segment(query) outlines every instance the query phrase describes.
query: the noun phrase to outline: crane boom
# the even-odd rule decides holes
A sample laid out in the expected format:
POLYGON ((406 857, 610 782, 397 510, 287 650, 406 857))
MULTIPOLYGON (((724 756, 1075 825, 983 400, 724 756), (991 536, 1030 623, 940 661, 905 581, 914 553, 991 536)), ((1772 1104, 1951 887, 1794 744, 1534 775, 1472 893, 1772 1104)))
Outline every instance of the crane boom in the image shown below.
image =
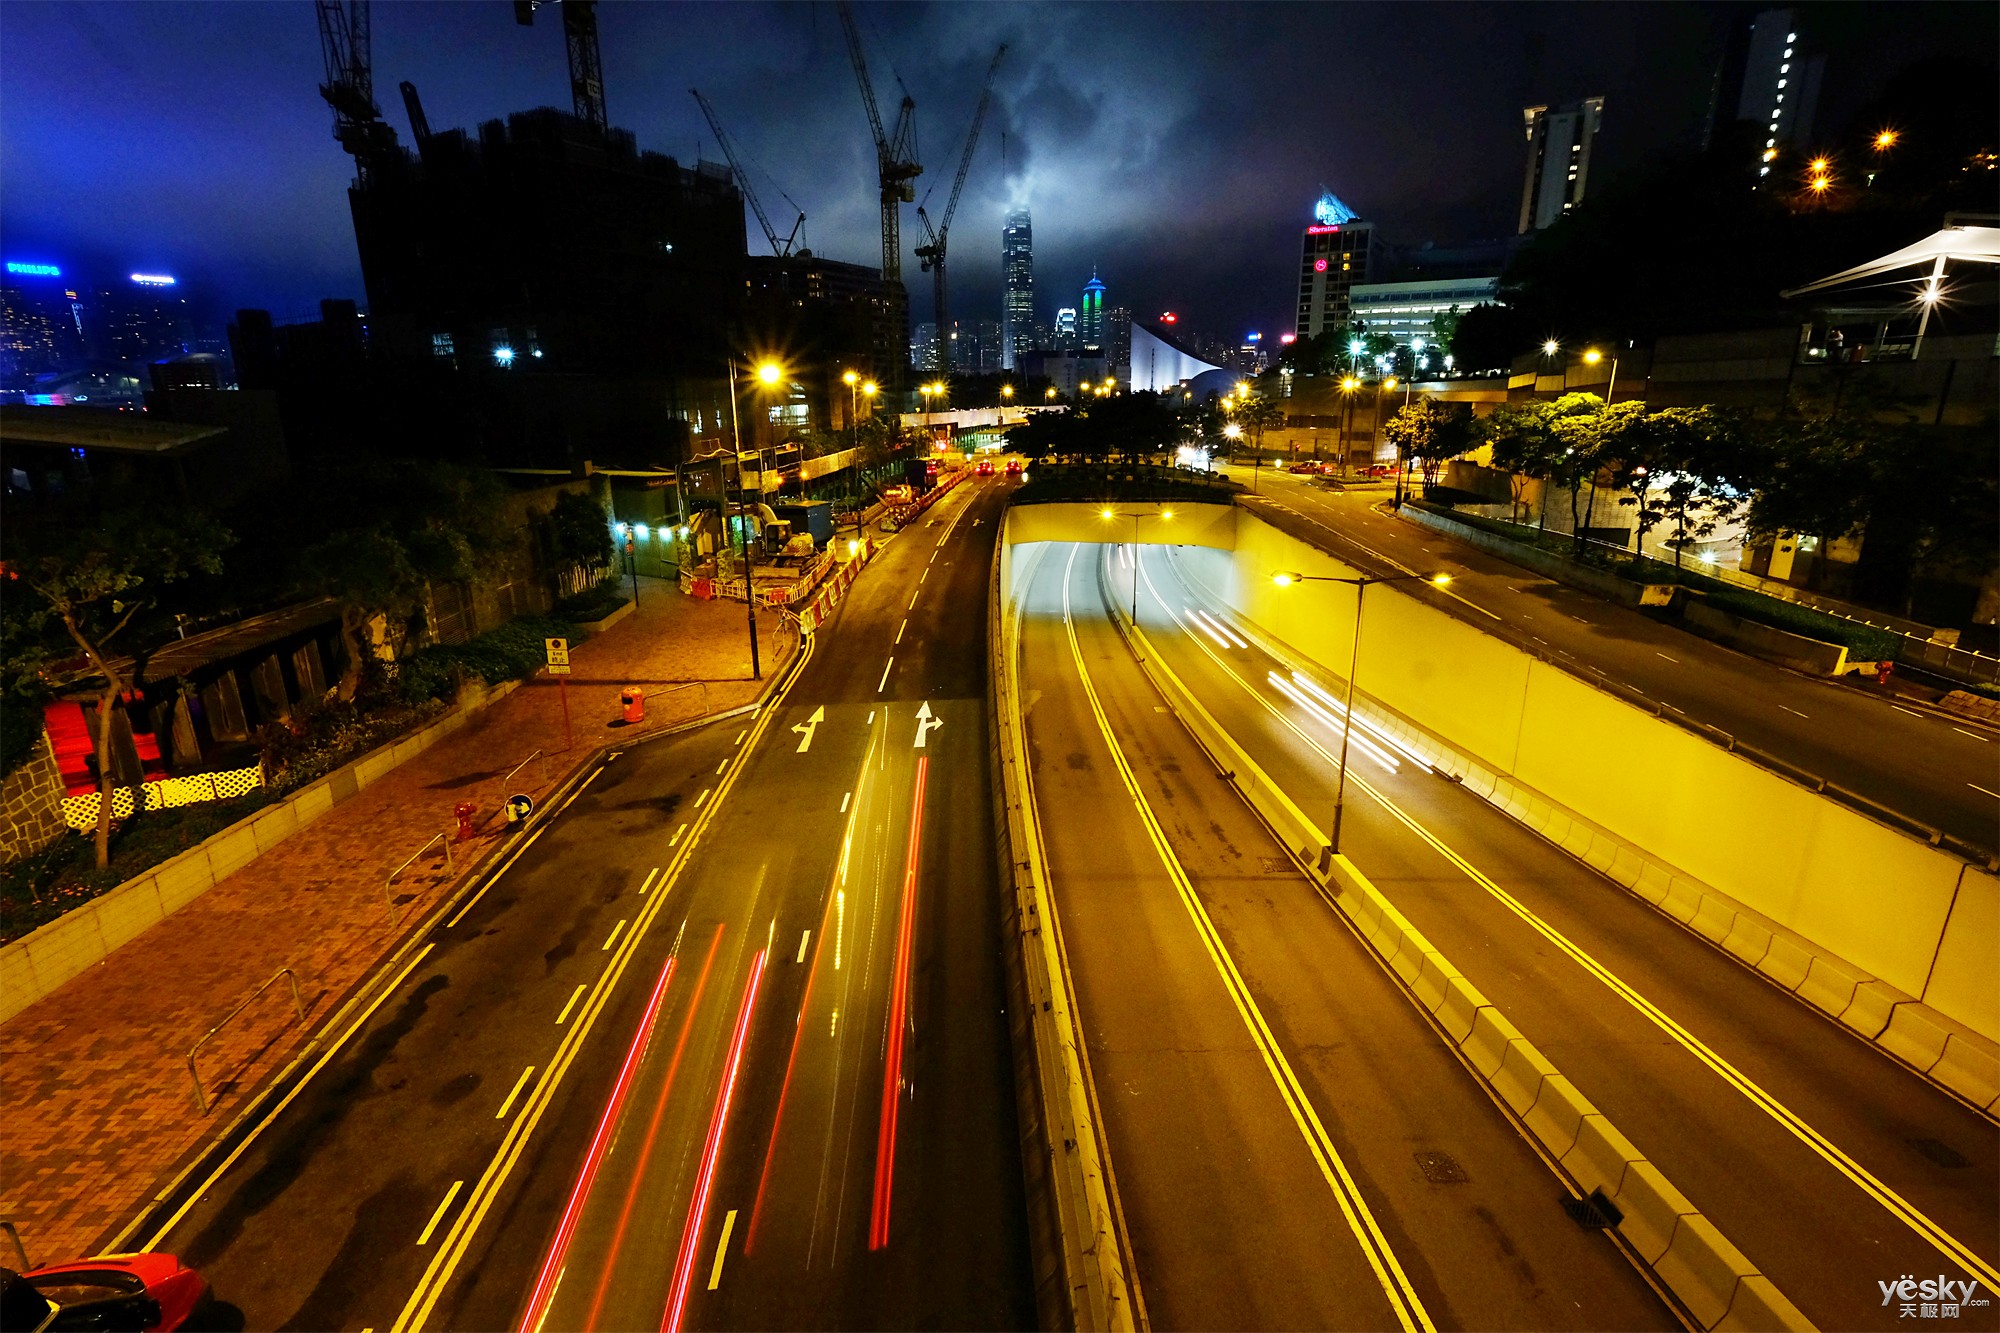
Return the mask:
MULTIPOLYGON (((575 116, 602 132, 609 126, 604 94, 601 57, 595 10, 596 0, 563 0, 563 24, 575 116)), ((552 3, 556 0, 513 0, 516 22, 523 26, 533 26, 535 12, 542 3, 552 3)))
POLYGON ((420 147, 431 137, 431 131, 416 87, 412 81, 404 80, 399 86, 414 137, 420 147))
POLYGON ((925 243, 914 249, 922 268, 933 275, 934 310, 938 336, 933 368, 947 373, 953 368, 948 306, 947 267, 948 232, 967 178, 977 141, 988 109, 997 72, 1008 48, 1002 43, 990 64, 982 93, 966 135, 965 145, 944 213, 935 230, 921 205, 916 212, 925 235, 925 243))
POLYGON ((907 94, 902 98, 893 134, 886 133, 875 97, 857 25, 850 4, 841 0, 838 10, 877 151, 883 255, 882 276, 885 283, 901 283, 900 242, 900 205, 915 201, 913 179, 924 170, 916 160, 914 101, 907 94))
POLYGON ((779 258, 788 257, 792 242, 804 220, 802 212, 789 238, 780 241, 759 200, 726 132, 709 100, 695 88, 689 90, 698 103, 734 174, 744 198, 748 201, 774 252, 779 258))

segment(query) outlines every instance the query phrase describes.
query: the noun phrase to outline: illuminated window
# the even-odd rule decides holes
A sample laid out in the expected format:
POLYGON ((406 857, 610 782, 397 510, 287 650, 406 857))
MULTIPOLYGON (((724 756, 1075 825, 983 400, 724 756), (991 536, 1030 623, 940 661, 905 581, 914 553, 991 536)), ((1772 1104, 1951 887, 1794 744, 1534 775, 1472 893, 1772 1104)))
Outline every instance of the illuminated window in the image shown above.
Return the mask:
POLYGON ((1786 79, 1782 78, 1777 81, 1777 87, 1781 89, 1785 87, 1787 83, 1786 79))

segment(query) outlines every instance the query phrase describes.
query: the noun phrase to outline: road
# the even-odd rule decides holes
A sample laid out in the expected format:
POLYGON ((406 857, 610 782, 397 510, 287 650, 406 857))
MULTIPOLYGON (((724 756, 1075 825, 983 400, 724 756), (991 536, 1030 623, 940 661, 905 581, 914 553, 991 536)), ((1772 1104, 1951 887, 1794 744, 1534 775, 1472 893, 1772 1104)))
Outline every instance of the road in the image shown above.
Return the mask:
MULTIPOLYGON (((2000 1128, 1646 904, 1363 728, 1355 733, 1342 848, 1379 889, 1822 1329, 1895 1327, 1899 1311, 1884 1307, 1876 1281, 1943 1272, 1995 1286, 2000 1266, 2000 1128)), ((1146 547, 1139 565, 1138 616, 1148 645, 1304 811, 1332 812, 1342 682, 1307 675, 1217 628, 1228 615, 1197 592, 1166 548, 1146 547)), ((1966 1309, 1963 1326, 2000 1328, 2000 1309, 1966 1309)), ((1134 571, 1122 563, 1109 573, 1121 606, 1134 571)))
MULTIPOLYGON (((1907 708, 1834 682, 1809 678, 1731 650, 1641 613, 1561 585, 1442 534, 1376 510, 1388 492, 1369 489, 1335 492, 1277 468, 1258 469, 1259 497, 1244 497, 1252 510, 1285 523, 1339 558, 1376 572, 1448 570, 1454 578, 1449 594, 1428 595, 1427 600, 1477 627, 1533 645, 1586 678, 1601 674, 1695 721, 1708 724, 1908 817, 1982 849, 2000 849, 2000 741, 1984 728, 1907 708)), ((1250 469, 1234 468, 1231 477, 1248 482, 1250 469)))
POLYGON ((1016 572, 1026 596, 1021 649, 1032 779, 1116 1191, 1131 1237, 1139 1293, 1154 1328, 1674 1328, 1675 1318, 1603 1232, 1582 1231, 1562 1210, 1560 1184, 1379 965, 1236 798, 1152 690, 1104 613, 1095 546, 1055 545, 1016 572))
POLYGON ((1000 959, 983 680, 986 582, 1005 484, 966 484, 885 547, 817 638, 796 677, 764 711, 620 751, 382 987, 380 1001, 225 1165, 155 1212, 134 1242, 181 1253, 254 1328, 1027 1327, 1035 1320, 1000 959))

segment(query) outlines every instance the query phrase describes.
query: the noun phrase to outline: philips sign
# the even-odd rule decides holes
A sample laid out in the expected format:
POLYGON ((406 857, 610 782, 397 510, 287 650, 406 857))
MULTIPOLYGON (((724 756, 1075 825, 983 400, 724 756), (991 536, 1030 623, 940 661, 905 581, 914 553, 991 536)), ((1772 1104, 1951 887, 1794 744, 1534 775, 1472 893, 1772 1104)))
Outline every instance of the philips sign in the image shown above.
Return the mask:
POLYGON ((30 276, 61 277, 61 268, 55 264, 7 261, 4 269, 11 274, 30 276))

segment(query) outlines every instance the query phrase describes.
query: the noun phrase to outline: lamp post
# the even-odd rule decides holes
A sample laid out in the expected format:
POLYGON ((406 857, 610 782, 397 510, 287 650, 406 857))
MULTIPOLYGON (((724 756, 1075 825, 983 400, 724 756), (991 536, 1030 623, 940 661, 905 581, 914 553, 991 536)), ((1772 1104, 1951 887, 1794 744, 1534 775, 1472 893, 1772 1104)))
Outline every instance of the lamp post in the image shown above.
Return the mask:
POLYGON ((1359 379, 1350 374, 1341 381, 1341 388, 1344 398, 1341 433, 1341 471, 1343 478, 1347 475, 1351 460, 1351 426, 1353 407, 1353 396, 1360 383, 1359 379))
POLYGON ((1344 709, 1335 805, 1329 847, 1322 855, 1320 868, 1323 874, 1330 865, 1332 857, 1339 854, 1344 807, 1344 793, 1362 621, 1365 589, 1372 584, 1397 581, 1422 581, 1441 588, 1450 582, 1450 574, 1444 573, 1352 577, 1316 576, 1293 572, 1280 572, 1272 577, 1278 587, 1288 587, 1297 583, 1318 581, 1347 584, 1356 588, 1356 616, 1353 634, 1346 703, 1344 709))
MULTIPOLYGON (((1139 542, 1139 523, 1144 516, 1155 516, 1163 520, 1170 520, 1173 516, 1172 509, 1162 509, 1151 515, 1135 512, 1123 515, 1133 520, 1133 567, 1131 587, 1131 619, 1134 629, 1138 624, 1136 614, 1137 588, 1139 577, 1139 559, 1137 549, 1139 542)), ((1108 507, 1100 511, 1100 517, 1107 521, 1122 517, 1113 509, 1108 507)))
MULTIPOLYGON (((736 366, 733 356, 729 363, 733 436, 735 440, 739 467, 739 518, 742 523, 742 544, 746 599, 746 610, 753 679, 761 679, 754 585, 754 549, 750 540, 746 496, 741 475, 741 442, 736 366)), ((767 386, 779 384, 783 376, 783 369, 776 362, 764 361, 757 366, 755 372, 758 380, 767 386)))

